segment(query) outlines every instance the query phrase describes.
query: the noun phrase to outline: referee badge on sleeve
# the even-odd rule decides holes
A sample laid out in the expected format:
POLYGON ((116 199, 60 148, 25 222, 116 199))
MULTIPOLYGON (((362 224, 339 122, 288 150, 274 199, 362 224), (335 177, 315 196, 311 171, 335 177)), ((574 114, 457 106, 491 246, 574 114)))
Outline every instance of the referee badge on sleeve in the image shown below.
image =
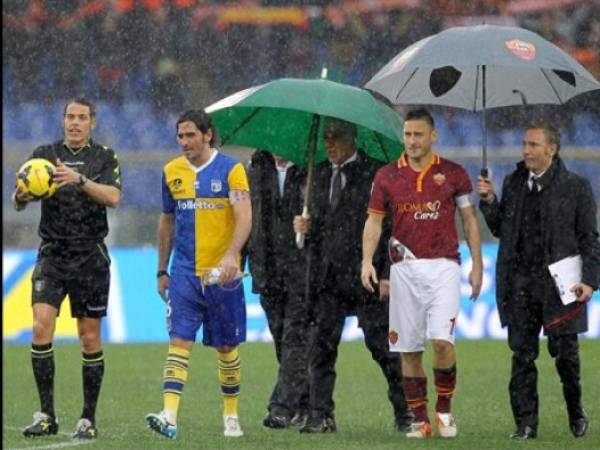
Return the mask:
POLYGON ((35 280, 34 283, 34 291, 36 291, 38 292, 43 290, 45 286, 45 284, 44 280, 35 280))

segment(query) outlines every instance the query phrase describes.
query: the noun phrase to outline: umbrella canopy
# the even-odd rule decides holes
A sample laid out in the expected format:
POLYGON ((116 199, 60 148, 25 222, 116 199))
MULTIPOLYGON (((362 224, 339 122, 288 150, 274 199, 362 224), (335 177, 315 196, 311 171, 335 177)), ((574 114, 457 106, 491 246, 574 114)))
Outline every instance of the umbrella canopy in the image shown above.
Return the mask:
POLYGON ((558 47, 533 32, 521 28, 489 25, 451 28, 417 42, 400 53, 387 64, 364 86, 368 89, 380 93, 394 104, 425 104, 455 107, 482 112, 482 175, 487 177, 487 141, 485 117, 485 108, 533 104, 562 104, 574 96, 593 90, 600 89, 600 83, 579 63, 558 47))
POLYGON ((375 98, 367 90, 323 79, 278 79, 265 84, 240 91, 207 107, 206 112, 210 114, 224 144, 234 144, 264 149, 278 154, 304 167, 309 166, 311 133, 315 133, 315 163, 323 161, 326 157, 323 139, 323 117, 333 117, 353 123, 357 126, 357 146, 374 158, 384 161, 391 161, 398 158, 403 148, 402 139, 402 120, 396 112, 375 98))
POLYGON ((561 104, 575 96, 591 90, 600 89, 600 83, 578 62, 558 47, 535 33, 522 28, 490 25, 451 28, 417 42, 404 50, 383 67, 364 87, 386 96, 393 104, 428 104, 449 106, 478 111, 488 108, 526 104, 561 104))

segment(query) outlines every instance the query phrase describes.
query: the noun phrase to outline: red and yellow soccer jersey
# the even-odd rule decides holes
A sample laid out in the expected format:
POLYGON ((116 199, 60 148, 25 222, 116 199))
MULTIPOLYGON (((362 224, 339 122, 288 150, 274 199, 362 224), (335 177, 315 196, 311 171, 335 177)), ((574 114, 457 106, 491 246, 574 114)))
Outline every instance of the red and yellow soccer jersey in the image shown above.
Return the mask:
POLYGON ((206 270, 216 267, 224 255, 231 241, 235 225, 233 211, 229 196, 230 191, 235 190, 249 191, 247 178, 243 166, 232 158, 216 151, 209 161, 201 167, 193 167, 183 155, 165 165, 162 181, 162 213, 175 215, 174 251, 171 266, 171 273, 201 276, 206 270))
POLYGON ((472 189, 470 178, 462 166, 434 154, 431 163, 420 172, 415 171, 409 166, 404 154, 400 159, 381 168, 376 174, 368 210, 369 214, 385 215, 392 212, 393 235, 411 250, 417 258, 449 258, 459 261, 458 241, 455 223, 456 198, 471 193, 472 189))

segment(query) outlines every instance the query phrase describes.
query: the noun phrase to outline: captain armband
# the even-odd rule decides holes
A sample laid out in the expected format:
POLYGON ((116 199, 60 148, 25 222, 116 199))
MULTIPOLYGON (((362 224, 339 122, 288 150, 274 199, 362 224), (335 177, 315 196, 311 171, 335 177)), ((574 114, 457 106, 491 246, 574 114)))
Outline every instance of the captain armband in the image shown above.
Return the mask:
POLYGON ((242 190, 231 190, 229 193, 229 198, 230 202, 232 205, 239 201, 248 200, 250 199, 250 195, 248 191, 242 190))
POLYGON ((471 197, 470 193, 466 194, 464 194, 456 197, 455 199, 457 207, 460 208, 465 208, 471 206, 472 206, 471 197))

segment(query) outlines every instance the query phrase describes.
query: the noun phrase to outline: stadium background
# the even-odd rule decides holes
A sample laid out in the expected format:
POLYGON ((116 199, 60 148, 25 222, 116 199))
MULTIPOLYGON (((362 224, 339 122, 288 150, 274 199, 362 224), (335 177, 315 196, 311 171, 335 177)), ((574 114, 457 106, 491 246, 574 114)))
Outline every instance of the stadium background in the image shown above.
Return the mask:
MULTIPOLYGON (((97 103, 99 123, 93 137, 118 151, 123 175, 123 201, 118 211, 111 211, 109 243, 114 262, 109 316, 103 327, 108 342, 166 342, 164 307, 155 292, 156 253, 154 245, 160 198, 161 166, 176 154, 175 116, 190 107, 203 107, 235 91, 279 77, 318 77, 321 67, 328 66, 330 79, 362 86, 386 61, 415 41, 449 26, 483 23, 525 26, 566 49, 600 79, 600 8, 596 2, 571 0, 483 0, 468 2, 449 0, 323 1, 259 1, 227 2, 188 0, 4 0, 3 7, 3 334, 4 343, 26 343, 30 341, 29 279, 35 258, 39 206, 17 215, 9 206, 15 171, 36 145, 61 138, 60 118, 65 99, 83 93, 97 103)), ((597 200, 600 196, 600 93, 583 95, 561 107, 505 108, 488 112, 490 157, 493 178, 498 184, 519 158, 520 126, 533 111, 561 120, 564 136, 561 154, 570 168, 590 179, 597 200)), ((495 242, 484 229, 485 280, 482 296, 476 304, 469 303, 467 283, 463 275, 463 300, 456 333, 463 338, 502 338, 505 332, 499 326, 494 301, 495 242)), ((478 115, 458 110, 435 108, 440 137, 438 151, 463 163, 474 179, 479 169, 481 135, 478 115)), ((270 340, 264 316, 247 278, 249 341, 270 340)), ((59 340, 76 340, 76 330, 65 303, 57 330, 59 340)), ((590 306, 590 329, 586 337, 600 337, 600 297, 597 292, 590 306)), ((362 337, 354 319, 349 318, 343 337, 348 340, 362 337)), ((243 161, 248 159, 250 149, 224 148, 226 152, 243 161)), ((463 273, 468 271, 468 253, 462 245, 465 262, 463 273)))

